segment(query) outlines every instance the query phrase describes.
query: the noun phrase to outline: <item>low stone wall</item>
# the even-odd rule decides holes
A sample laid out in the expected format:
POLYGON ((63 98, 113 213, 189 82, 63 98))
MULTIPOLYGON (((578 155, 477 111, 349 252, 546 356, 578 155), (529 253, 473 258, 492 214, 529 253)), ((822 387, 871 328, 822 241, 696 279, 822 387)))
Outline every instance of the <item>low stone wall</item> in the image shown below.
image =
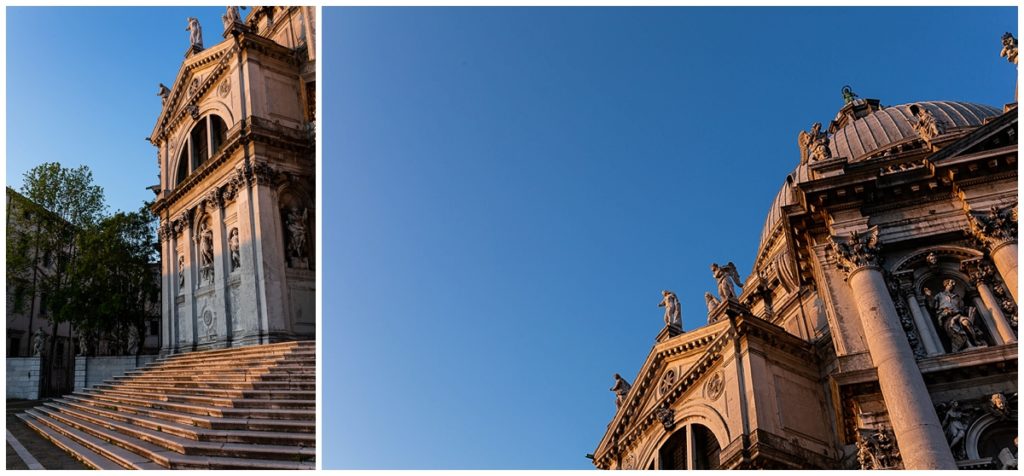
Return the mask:
POLYGON ((75 360, 75 376, 74 391, 78 391, 101 383, 113 377, 122 375, 128 371, 144 365, 156 359, 157 355, 142 355, 140 356, 112 356, 90 357, 77 356, 75 360))
POLYGON ((22 399, 33 400, 38 399, 40 387, 41 358, 37 356, 35 357, 10 357, 6 358, 6 399, 22 399))

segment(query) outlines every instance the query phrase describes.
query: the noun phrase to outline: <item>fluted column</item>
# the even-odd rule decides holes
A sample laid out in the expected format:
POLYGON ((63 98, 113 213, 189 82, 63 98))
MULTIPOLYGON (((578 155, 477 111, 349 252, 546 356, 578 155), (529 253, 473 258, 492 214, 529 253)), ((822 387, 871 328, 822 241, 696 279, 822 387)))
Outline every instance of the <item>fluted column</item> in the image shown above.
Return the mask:
POLYGON ((1018 303, 1017 272, 1017 230, 1016 205, 1000 207, 995 205, 986 212, 978 212, 967 210, 969 233, 983 243, 988 248, 991 258, 1014 300, 1018 303))
POLYGON ((926 351, 927 355, 937 355, 943 353, 943 349, 935 328, 931 323, 930 319, 923 314, 921 310, 921 306, 918 302, 913 292, 906 293, 907 303, 919 332, 921 339, 926 351))
POLYGON ((877 226, 861 234, 854 233, 848 238, 832 237, 832 246, 840 268, 846 271, 864 332, 869 353, 876 368, 880 388, 906 469, 957 469, 941 425, 892 301, 878 259, 877 226))

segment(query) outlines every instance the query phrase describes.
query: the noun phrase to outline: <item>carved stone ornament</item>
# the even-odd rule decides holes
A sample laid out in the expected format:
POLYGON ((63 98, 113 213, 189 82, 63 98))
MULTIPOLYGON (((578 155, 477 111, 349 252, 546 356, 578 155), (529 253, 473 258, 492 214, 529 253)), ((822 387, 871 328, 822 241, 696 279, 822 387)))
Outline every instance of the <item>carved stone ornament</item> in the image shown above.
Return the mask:
POLYGON ((215 313, 210 309, 205 309, 202 315, 202 321, 206 329, 207 337, 212 340, 216 335, 215 327, 216 319, 215 313))
POLYGON ((137 327, 131 324, 129 327, 127 343, 126 350, 126 355, 134 355, 138 353, 140 340, 139 332, 137 327))
POLYGON ((661 422, 665 430, 670 431, 675 427, 675 417, 674 410, 667 408, 657 408, 654 413, 655 417, 661 422))
POLYGON ((178 273, 178 292, 181 293, 184 291, 185 281, 185 267, 184 256, 179 255, 177 259, 178 273))
POLYGON ((912 278, 912 273, 899 273, 895 274, 887 272, 885 278, 890 295, 903 329, 916 359, 924 358, 928 355, 921 341, 919 335, 913 316, 905 299, 906 294, 910 293, 910 285, 906 281, 912 278))
POLYGON ((862 470, 879 469, 902 469, 902 459, 892 430, 887 428, 880 429, 858 429, 858 438, 856 445, 858 449, 857 460, 862 470))
POLYGON ((40 327, 33 336, 32 345, 32 356, 42 356, 45 347, 46 332, 40 327))
POLYGON ((193 78, 188 87, 187 92, 189 96, 193 96, 198 90, 200 85, 200 81, 199 77, 193 78))
POLYGON ((923 107, 917 104, 912 104, 907 106, 907 111, 918 120, 913 126, 914 130, 923 141, 930 147, 932 146, 932 140, 946 131, 943 126, 932 113, 923 107))
POLYGON ((1017 227, 1016 204, 1002 207, 993 206, 986 212, 967 211, 968 225, 968 232, 987 246, 992 247, 1002 243, 1017 243, 1017 227))
POLYGON ((297 208, 293 208, 287 211, 285 222, 287 250, 289 258, 289 265, 294 268, 309 269, 308 256, 306 243, 308 234, 307 230, 308 214, 308 209, 304 208, 300 210, 297 208))
POLYGON ((626 457, 623 461, 621 469, 626 470, 634 470, 639 469, 637 464, 638 459, 635 454, 631 454, 626 457))
POLYGON ((831 236, 831 249, 836 258, 837 266, 848 274, 860 268, 880 265, 879 253, 880 245, 878 238, 879 228, 875 226, 863 232, 852 232, 848 238, 831 236))
POLYGON ((936 320, 939 327, 945 331, 950 342, 951 353, 978 347, 987 347, 987 343, 982 339, 982 335, 975 322, 976 316, 976 308, 969 306, 965 307, 961 296, 955 290, 957 283, 952 279, 947 279, 943 281, 944 290, 934 295, 930 289, 924 288, 926 303, 936 320))
POLYGON ((615 384, 609 390, 615 393, 616 397, 616 406, 617 408, 621 406, 629 392, 631 388, 631 384, 624 379, 618 374, 614 374, 615 384))
POLYGON ((188 23, 186 30, 190 32, 190 46, 195 49, 202 50, 203 46, 202 30, 198 19, 194 17, 188 17, 187 21, 188 23))
POLYGON ((229 95, 231 88, 231 82, 230 78, 225 78, 219 85, 217 90, 220 97, 225 99, 229 95))
POLYGON ((190 116, 193 120, 198 120, 199 118, 199 114, 200 112, 198 106, 194 104, 189 104, 191 105, 186 106, 186 110, 190 116))
POLYGON ((669 392, 677 381, 678 379, 678 375, 674 369, 668 369, 663 376, 659 386, 659 395, 663 395, 669 392))
POLYGON ((717 372, 711 376, 705 384, 704 389, 705 398, 711 401, 717 400, 724 392, 724 378, 721 372, 717 372))
POLYGON ((212 284, 214 280, 214 261, 213 238, 213 233, 205 219, 200 222, 196 232, 196 240, 199 251, 199 264, 203 282, 212 284))

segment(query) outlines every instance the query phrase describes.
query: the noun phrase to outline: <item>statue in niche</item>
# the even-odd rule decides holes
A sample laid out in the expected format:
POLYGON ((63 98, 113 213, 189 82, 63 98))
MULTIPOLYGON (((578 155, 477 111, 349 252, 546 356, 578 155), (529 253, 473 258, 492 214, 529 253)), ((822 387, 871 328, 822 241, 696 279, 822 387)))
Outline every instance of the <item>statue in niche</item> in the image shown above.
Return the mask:
POLYGON ((183 292, 185 284, 185 268, 184 257, 179 255, 178 258, 178 283, 179 293, 183 292))
POLYGON ((203 49, 202 29, 197 18, 193 17, 187 17, 188 24, 186 31, 190 31, 190 45, 194 48, 201 50, 203 49))
POLYGON ((77 356, 87 356, 89 352, 89 342, 90 340, 88 334, 85 332, 81 332, 78 336, 78 351, 77 356))
POLYGON ((923 290, 926 297, 926 301, 936 314, 936 322, 946 331, 951 343, 951 353, 971 348, 988 346, 980 339, 980 331, 976 328, 974 323, 976 312, 975 307, 969 307, 966 316, 963 312, 963 301, 959 294, 954 292, 956 282, 950 278, 943 281, 944 291, 938 293, 933 296, 931 290, 927 288, 923 290))
POLYGON ((963 459, 965 456, 965 451, 960 445, 964 438, 968 427, 968 414, 960 406, 958 400, 953 400, 947 405, 939 405, 939 413, 943 415, 942 425, 950 447, 954 455, 958 459, 963 459))
POLYGON ((203 280, 212 284, 214 277, 214 268, 213 233, 208 224, 204 221, 199 226, 197 233, 197 240, 199 247, 200 268, 203 280))
POLYGON ((228 245, 230 254, 231 270, 232 272, 239 268, 240 268, 240 247, 237 228, 232 228, 229 234, 228 245))
POLYGON ((297 207, 289 210, 286 217, 286 226, 288 234, 288 250, 289 260, 293 267, 300 268, 308 268, 306 249, 307 227, 308 209, 304 208, 300 211, 297 207))
POLYGON ((610 390, 616 394, 616 404, 617 408, 621 406, 625 399, 631 388, 631 384, 630 384, 618 374, 614 374, 615 383, 610 390))
POLYGON ((33 337, 32 344, 32 356, 41 356, 45 348, 45 344, 46 332, 42 328, 38 328, 36 332, 33 337))
POLYGON ((137 355, 139 348, 140 338, 138 328, 134 325, 130 325, 128 333, 127 350, 127 355, 137 355))
POLYGON ((667 290, 662 290, 663 299, 658 305, 658 307, 665 307, 664 321, 666 326, 672 326, 681 327, 681 315, 680 304, 675 293, 667 290))
POLYGON ((1018 63, 1018 41, 1011 33, 1007 32, 1002 37, 1002 43, 1003 47, 1000 53, 1000 57, 1005 57, 1011 63, 1017 65, 1018 63))
POLYGON ((719 301, 735 300, 736 296, 733 286, 742 288, 743 283, 734 264, 731 261, 724 266, 719 266, 716 262, 711 265, 713 276, 718 285, 719 301))

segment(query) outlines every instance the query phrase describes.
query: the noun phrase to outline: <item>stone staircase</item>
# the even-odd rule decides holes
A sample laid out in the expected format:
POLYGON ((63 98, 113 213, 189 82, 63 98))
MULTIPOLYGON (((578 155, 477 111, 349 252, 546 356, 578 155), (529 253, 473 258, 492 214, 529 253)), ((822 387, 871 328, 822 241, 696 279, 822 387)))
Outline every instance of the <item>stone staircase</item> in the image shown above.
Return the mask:
POLYGON ((51 401, 17 416, 30 427, 89 466, 104 469, 315 469, 315 342, 304 341, 179 354, 161 359, 95 386, 51 401))

